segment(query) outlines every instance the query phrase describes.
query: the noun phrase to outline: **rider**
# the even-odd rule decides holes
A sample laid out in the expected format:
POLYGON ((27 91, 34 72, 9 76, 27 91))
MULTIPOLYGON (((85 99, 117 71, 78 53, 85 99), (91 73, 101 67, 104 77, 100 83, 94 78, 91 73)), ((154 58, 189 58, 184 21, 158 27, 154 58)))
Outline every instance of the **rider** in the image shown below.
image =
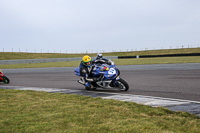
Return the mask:
MULTIPOLYGON (((96 58, 95 58, 93 62, 95 63, 106 64, 110 65, 114 65, 114 62, 109 59, 103 58, 103 55, 100 53, 98 53, 96 58)), ((120 73, 119 69, 117 69, 118 73, 119 76, 120 74, 120 73)))
POLYGON ((93 62, 90 56, 86 55, 82 58, 82 60, 79 66, 80 70, 80 76, 84 77, 82 78, 83 79, 78 81, 78 82, 85 85, 87 87, 92 87, 91 82, 98 80, 96 79, 98 78, 93 78, 91 72, 93 68, 93 62))
POLYGON ((100 53, 98 53, 96 58, 94 59, 94 63, 98 63, 111 65, 112 64, 113 66, 114 62, 109 59, 103 58, 103 55, 100 53))

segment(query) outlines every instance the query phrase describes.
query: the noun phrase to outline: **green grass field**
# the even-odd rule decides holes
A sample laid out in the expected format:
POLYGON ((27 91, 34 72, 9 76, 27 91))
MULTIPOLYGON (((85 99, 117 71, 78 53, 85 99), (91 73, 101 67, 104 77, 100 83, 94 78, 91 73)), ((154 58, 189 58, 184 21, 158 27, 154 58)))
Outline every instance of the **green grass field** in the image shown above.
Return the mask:
MULTIPOLYGON (((171 57, 153 58, 149 58, 131 59, 116 59, 112 60, 117 64, 115 65, 134 65, 151 64, 164 64, 181 63, 200 63, 200 57, 196 56, 192 57, 171 57)), ((80 62, 81 61, 70 61, 66 62, 56 62, 42 63, 38 63, 20 64, 13 64, 1 65, 0 68, 3 69, 20 68, 37 68, 54 67, 75 67, 79 66, 80 62)))
MULTIPOLYGON (((200 63, 200 57, 198 56, 193 56, 189 57, 170 57, 154 58, 150 58, 130 59, 116 59, 112 60, 115 61, 116 65, 132 65, 151 64, 162 64, 181 63, 200 63)), ((8 53, 4 52, 0 52, 0 60, 22 59, 35 59, 54 58, 62 58, 81 57, 85 55, 86 54, 65 54, 39 53, 11 53, 13 52, 8 53)), ((125 52, 121 52, 105 53, 102 55, 107 56, 124 56, 149 55, 153 55, 172 54, 191 53, 200 53, 200 48, 187 48, 185 49, 180 49, 160 50, 151 50, 143 51, 125 52)), ((4 69, 17 68, 32 68, 51 67, 74 67, 79 65, 80 61, 71 61, 67 62, 62 62, 38 63, 18 64, 11 64, 1 65, 0 68, 4 69)), ((95 54, 89 54, 90 56, 94 57, 97 55, 95 54)))
MULTIPOLYGON (((55 58, 64 58, 79 57, 83 57, 87 53, 81 54, 64 54, 46 53, 25 53, 7 52, 0 52, 0 60, 6 60, 23 59, 38 59, 55 58)), ((186 48, 182 49, 174 49, 156 50, 151 50, 141 51, 123 52, 117 52, 107 53, 103 53, 104 56, 125 56, 148 55, 155 55, 170 54, 174 54, 191 53, 200 53, 200 48, 186 48)), ((95 58, 96 54, 88 54, 89 55, 95 58)))
POLYGON ((123 133, 121 132, 142 133, 181 133, 185 132, 190 133, 200 133, 200 118, 196 116, 187 113, 181 112, 173 112, 167 109, 161 108, 154 108, 149 106, 139 105, 135 103, 129 102, 124 102, 113 100, 104 100, 100 98, 94 98, 83 96, 66 94, 28 91, 10 90, 0 89, 0 133, 6 133, 10 132, 17 133, 39 132, 58 133, 64 132, 83 133, 94 133, 99 132, 103 133, 108 132, 116 132, 123 133))

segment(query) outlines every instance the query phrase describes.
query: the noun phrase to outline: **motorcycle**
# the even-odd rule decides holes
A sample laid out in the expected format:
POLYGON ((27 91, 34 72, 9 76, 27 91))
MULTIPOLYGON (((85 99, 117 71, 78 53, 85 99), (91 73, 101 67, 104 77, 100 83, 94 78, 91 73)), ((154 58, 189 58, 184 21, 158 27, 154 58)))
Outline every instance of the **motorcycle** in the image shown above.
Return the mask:
POLYGON ((10 80, 8 79, 9 78, 4 75, 2 70, 0 68, 0 82, 2 82, 6 84, 9 84, 10 80))
MULTIPOLYGON (((121 91, 127 91, 129 88, 129 86, 127 82, 121 78, 119 77, 120 73, 119 68, 118 70, 113 62, 111 65, 98 63, 95 63, 92 70, 91 69, 92 76, 98 79, 99 80, 91 82, 92 88, 90 87, 85 87, 86 90, 95 90, 97 88, 105 88, 103 89, 117 88, 121 91)), ((79 81, 78 79, 78 83, 85 85, 85 81, 83 77, 80 77, 79 81)), ((75 73, 77 76, 81 76, 80 73, 80 68, 75 68, 75 73)))

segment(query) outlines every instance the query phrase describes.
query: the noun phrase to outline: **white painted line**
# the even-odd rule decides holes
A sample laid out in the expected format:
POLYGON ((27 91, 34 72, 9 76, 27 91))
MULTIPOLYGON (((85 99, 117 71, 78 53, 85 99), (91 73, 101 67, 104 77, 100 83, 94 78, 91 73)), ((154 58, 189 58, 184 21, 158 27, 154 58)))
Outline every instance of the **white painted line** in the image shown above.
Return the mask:
POLYGON ((156 101, 152 101, 144 103, 144 105, 147 105, 155 107, 162 106, 163 107, 170 106, 174 106, 186 104, 190 104, 190 102, 186 102, 174 101, 162 100, 158 100, 156 101))
MULTIPOLYGON (((113 99, 121 101, 125 101, 134 102, 141 104, 153 106, 157 106, 164 105, 162 106, 178 105, 191 103, 195 103, 200 104, 200 102, 198 101, 194 101, 178 99, 166 98, 160 97, 146 96, 142 95, 124 94, 115 93, 103 92, 90 91, 91 93, 102 94, 109 94, 114 96, 106 96, 101 98, 104 99, 113 99)), ((54 92, 61 92, 59 93, 66 92, 72 93, 75 92, 79 92, 83 90, 62 89, 56 88, 48 88, 32 87, 14 86, 4 86, 1 88, 12 88, 20 90, 30 90, 37 91, 54 92)))
POLYGON ((191 102, 180 101, 178 100, 174 101, 176 100, 172 100, 160 99, 162 98, 158 99, 153 97, 141 97, 141 96, 139 97, 134 95, 130 96, 132 95, 127 96, 121 95, 112 95, 114 96, 101 97, 104 99, 113 99, 121 101, 135 102, 135 103, 147 105, 155 107, 162 106, 162 107, 169 106, 180 105, 184 104, 188 104, 191 102))
MULTIPOLYGON (((104 95, 103 97, 99 96, 100 97, 103 99, 113 99, 121 101, 134 102, 140 104, 146 105, 154 107, 165 107, 170 109, 172 107, 174 108, 182 106, 188 106, 186 107, 181 109, 180 107, 178 110, 175 111, 182 111, 191 113, 196 114, 199 116, 200 116, 199 112, 200 108, 199 109, 200 102, 196 101, 183 100, 179 99, 175 99, 158 97, 147 96, 139 95, 126 94, 112 93, 101 92, 91 91, 87 91, 88 92, 96 94, 107 94, 111 96, 106 96, 104 95), (195 107, 192 106, 195 105, 195 107), (198 103, 198 108, 197 106, 198 103)), ((53 88, 47 88, 29 87, 11 86, 2 86, 4 87, 0 87, 1 88, 10 89, 25 90, 42 91, 49 92, 64 93, 68 93, 68 94, 76 92, 79 94, 86 92, 86 91, 80 90, 65 89, 53 88)))
MULTIPOLYGON (((141 98, 147 98, 161 100, 159 99, 164 100, 175 101, 184 102, 195 103, 200 104, 200 102, 198 101, 185 100, 181 99, 168 98, 160 97, 149 96, 141 95, 126 94, 112 93, 108 93, 106 94, 110 94, 122 96, 132 97, 141 98)), ((96 92, 99 93, 106 93, 104 92, 96 92)))

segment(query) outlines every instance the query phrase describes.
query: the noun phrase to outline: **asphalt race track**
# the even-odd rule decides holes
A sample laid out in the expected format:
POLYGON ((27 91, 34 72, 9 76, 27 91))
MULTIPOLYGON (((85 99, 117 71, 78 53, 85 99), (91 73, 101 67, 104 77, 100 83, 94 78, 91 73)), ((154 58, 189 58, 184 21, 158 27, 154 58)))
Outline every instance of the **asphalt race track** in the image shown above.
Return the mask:
MULTIPOLYGON (((200 101, 200 63, 194 63, 190 64, 174 64, 152 65, 141 65, 129 66, 131 65, 123 66, 118 66, 121 72, 121 78, 125 79, 128 83, 130 88, 127 92, 122 92, 116 89, 108 90, 102 89, 98 89, 95 91, 102 92, 110 92, 128 94, 141 95, 161 97, 168 98, 180 99, 196 101, 200 101)), ((7 85, 0 82, 0 86, 20 86, 33 87, 54 88, 69 89, 82 90, 86 91, 83 86, 77 83, 78 77, 73 73, 74 67, 69 67, 65 68, 46 68, 24 69, 2 69, 4 73, 11 81, 11 83, 7 85)))

